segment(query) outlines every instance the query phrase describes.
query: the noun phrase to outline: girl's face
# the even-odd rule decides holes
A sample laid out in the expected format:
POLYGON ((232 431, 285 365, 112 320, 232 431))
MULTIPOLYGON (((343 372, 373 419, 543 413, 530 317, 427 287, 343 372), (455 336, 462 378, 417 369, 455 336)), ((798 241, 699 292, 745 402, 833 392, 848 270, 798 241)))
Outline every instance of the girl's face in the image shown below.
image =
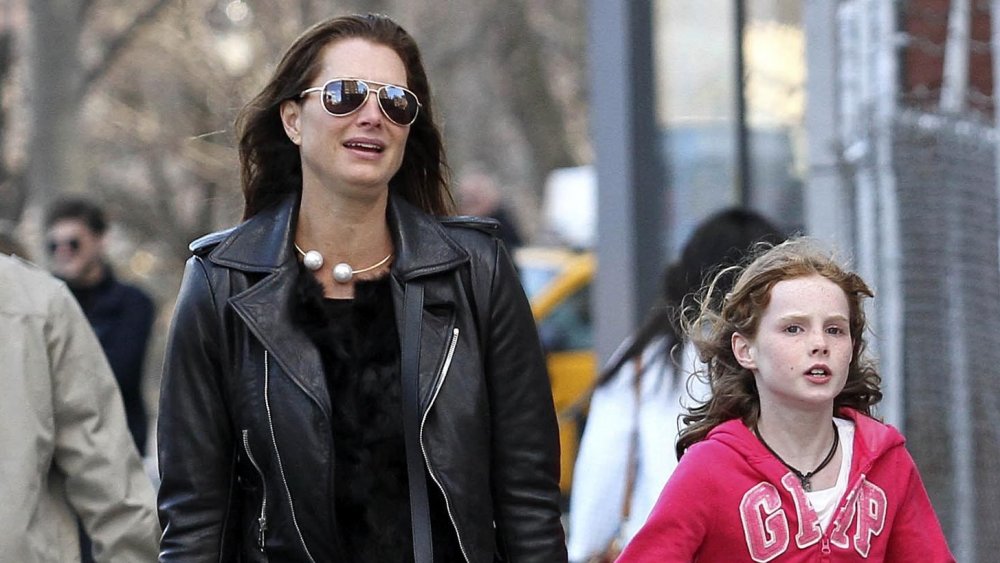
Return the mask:
POLYGON ((850 333, 849 308, 846 293, 833 282, 819 274, 780 281, 771 288, 770 300, 761 317, 756 336, 752 339, 735 332, 732 338, 733 351, 741 366, 752 371, 755 377, 762 413, 778 408, 804 411, 832 409, 833 401, 845 386, 853 351, 853 341, 850 333))
POLYGON ((389 181, 401 167, 410 126, 397 124, 387 118, 379 107, 375 91, 378 83, 407 87, 407 75, 404 63, 392 48, 363 39, 347 38, 332 43, 324 49, 318 73, 310 88, 323 86, 326 81, 336 78, 354 78, 370 81, 371 91, 363 106, 349 115, 335 116, 327 113, 322 104, 322 92, 310 93, 298 100, 285 101, 281 107, 281 115, 288 137, 300 147, 304 189, 321 187, 332 189, 349 197, 385 196, 389 181))

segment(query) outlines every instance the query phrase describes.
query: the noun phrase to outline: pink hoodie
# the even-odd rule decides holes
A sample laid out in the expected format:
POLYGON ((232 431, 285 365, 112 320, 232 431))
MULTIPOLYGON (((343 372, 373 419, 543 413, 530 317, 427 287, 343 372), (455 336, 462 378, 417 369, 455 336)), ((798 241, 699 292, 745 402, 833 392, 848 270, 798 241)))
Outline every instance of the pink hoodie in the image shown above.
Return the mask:
POLYGON ((866 561, 938 563, 954 561, 914 462, 904 446, 903 436, 895 429, 848 408, 838 414, 855 422, 854 452, 847 490, 827 531, 823 533, 797 479, 754 436, 739 420, 731 420, 713 429, 705 440, 690 447, 664 488, 648 520, 618 559, 618 563, 654 562, 658 563, 704 561, 713 562, 750 561, 763 562, 866 561))

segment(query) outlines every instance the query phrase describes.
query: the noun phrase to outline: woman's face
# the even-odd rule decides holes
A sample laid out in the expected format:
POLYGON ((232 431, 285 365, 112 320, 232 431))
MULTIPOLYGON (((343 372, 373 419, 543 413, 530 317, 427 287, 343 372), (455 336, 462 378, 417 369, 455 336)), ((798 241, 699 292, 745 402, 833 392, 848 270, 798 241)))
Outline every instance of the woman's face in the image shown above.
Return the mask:
POLYGON ((748 338, 738 333, 733 335, 733 352, 740 364, 754 373, 759 394, 762 413, 769 409, 794 409, 802 411, 830 407, 846 383, 853 352, 853 342, 850 330, 850 312, 846 294, 837 284, 818 274, 780 281, 771 288, 770 301, 762 314, 756 336, 748 338))
POLYGON ((360 109, 346 116, 334 116, 324 111, 321 92, 311 93, 296 101, 285 101, 281 107, 282 120, 289 138, 300 147, 303 176, 303 189, 330 189, 349 197, 382 197, 387 193, 388 183, 401 166, 410 126, 401 126, 388 119, 379 108, 374 83, 384 83, 407 87, 406 70, 400 57, 389 47, 358 38, 347 38, 332 43, 323 50, 320 69, 310 88, 317 87, 334 78, 356 78, 372 81, 368 98, 360 109))

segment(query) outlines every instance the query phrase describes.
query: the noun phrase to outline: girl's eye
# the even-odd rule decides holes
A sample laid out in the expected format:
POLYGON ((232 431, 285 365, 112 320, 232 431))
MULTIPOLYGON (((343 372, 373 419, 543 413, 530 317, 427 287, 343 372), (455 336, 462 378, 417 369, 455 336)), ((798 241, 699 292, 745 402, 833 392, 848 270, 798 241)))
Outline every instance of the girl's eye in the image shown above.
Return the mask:
POLYGON ((802 328, 796 325, 791 325, 785 328, 785 332, 789 333, 790 334, 798 334, 802 332, 802 328))
POLYGON ((827 329, 827 333, 832 334, 839 335, 846 334, 846 332, 843 328, 836 326, 832 326, 827 329))

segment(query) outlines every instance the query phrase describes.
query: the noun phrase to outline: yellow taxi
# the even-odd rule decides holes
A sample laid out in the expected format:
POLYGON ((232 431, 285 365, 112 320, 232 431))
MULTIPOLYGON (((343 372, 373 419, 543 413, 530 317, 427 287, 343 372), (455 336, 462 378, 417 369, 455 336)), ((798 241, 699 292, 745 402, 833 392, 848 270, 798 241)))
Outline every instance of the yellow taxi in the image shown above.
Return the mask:
POLYGON ((593 332, 590 304, 590 290, 596 267, 596 258, 592 252, 576 252, 562 248, 524 247, 514 253, 523 286, 528 296, 545 353, 559 425, 561 448, 561 467, 560 488, 567 498, 572 482, 572 473, 578 447, 586 397, 596 378, 597 364, 593 344, 593 332))

